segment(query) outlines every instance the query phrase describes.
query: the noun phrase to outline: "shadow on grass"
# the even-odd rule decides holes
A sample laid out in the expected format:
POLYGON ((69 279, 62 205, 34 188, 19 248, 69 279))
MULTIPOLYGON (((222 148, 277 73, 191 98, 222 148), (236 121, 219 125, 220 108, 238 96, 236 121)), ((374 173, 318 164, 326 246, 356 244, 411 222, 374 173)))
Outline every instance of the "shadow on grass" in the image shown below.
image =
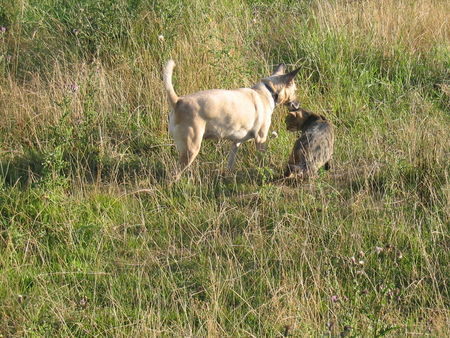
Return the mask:
POLYGON ((48 164, 48 159, 44 153, 34 150, 30 150, 25 153, 20 155, 3 159, 0 160, 0 179, 5 186, 18 186, 22 188, 41 182, 46 179, 53 177, 56 172, 58 176, 67 177, 76 177, 84 182, 91 183, 100 181, 107 182, 126 183, 150 174, 152 178, 158 182, 162 182, 166 180, 167 176, 166 168, 162 162, 149 156, 149 157, 133 155, 124 160, 107 157, 101 157, 96 153, 84 154, 83 159, 77 159, 68 155, 64 155, 62 160, 64 164, 62 168, 52 171, 51 167, 52 163, 48 164))
POLYGON ((396 167, 375 167, 369 170, 366 167, 356 172, 347 170, 333 177, 334 185, 350 197, 361 192, 365 192, 375 198, 380 200, 386 197, 394 197, 400 200, 406 200, 412 196, 419 199, 423 207, 444 206, 445 196, 444 188, 446 184, 446 168, 433 162, 422 161, 418 164, 412 164, 400 165, 396 167))
POLYGON ((26 186, 38 180, 44 176, 45 167, 44 166, 44 157, 42 153, 35 151, 28 151, 24 154, 7 159, 0 160, 0 178, 6 186, 13 186, 17 185, 22 186, 26 186))

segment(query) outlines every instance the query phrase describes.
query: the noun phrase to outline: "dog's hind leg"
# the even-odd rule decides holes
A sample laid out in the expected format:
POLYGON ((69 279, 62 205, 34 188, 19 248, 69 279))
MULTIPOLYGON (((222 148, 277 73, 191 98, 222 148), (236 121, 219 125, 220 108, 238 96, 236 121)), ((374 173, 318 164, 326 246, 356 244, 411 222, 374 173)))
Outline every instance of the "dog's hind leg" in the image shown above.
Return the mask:
POLYGON ((231 170, 234 168, 236 157, 237 152, 241 143, 237 142, 239 143, 233 143, 232 146, 231 150, 229 154, 228 163, 228 169, 231 170))
POLYGON ((181 132, 174 136, 176 146, 179 152, 179 170, 176 176, 179 178, 183 172, 190 166, 198 154, 201 146, 202 138, 203 140, 204 129, 197 127, 190 127, 181 131, 181 132))

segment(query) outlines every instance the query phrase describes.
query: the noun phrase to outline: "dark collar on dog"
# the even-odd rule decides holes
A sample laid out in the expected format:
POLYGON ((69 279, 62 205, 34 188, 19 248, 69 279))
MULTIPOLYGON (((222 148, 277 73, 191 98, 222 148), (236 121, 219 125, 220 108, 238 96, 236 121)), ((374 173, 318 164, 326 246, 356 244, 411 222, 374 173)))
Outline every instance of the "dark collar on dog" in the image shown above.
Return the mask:
POLYGON ((264 85, 271 94, 274 101, 274 104, 277 105, 278 101, 278 94, 274 91, 272 87, 267 84, 268 83, 263 82, 264 85))

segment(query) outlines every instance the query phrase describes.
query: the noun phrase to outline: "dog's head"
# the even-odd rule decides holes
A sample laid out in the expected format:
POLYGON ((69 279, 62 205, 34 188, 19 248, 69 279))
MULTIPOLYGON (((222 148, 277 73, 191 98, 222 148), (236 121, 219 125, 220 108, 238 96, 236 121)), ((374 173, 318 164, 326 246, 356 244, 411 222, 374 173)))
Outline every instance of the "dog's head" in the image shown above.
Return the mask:
POLYGON ((303 126, 308 119, 312 114, 312 113, 306 111, 300 108, 297 108, 299 109, 293 111, 289 111, 289 112, 285 119, 286 126, 287 130, 292 131, 297 131, 301 130, 303 126))
POLYGON ((296 96, 296 90, 297 88, 294 80, 300 68, 286 74, 286 66, 283 64, 279 64, 275 69, 271 76, 268 77, 262 80, 275 94, 277 98, 276 103, 279 104, 283 104, 290 107, 294 109, 298 108, 298 104, 296 96))

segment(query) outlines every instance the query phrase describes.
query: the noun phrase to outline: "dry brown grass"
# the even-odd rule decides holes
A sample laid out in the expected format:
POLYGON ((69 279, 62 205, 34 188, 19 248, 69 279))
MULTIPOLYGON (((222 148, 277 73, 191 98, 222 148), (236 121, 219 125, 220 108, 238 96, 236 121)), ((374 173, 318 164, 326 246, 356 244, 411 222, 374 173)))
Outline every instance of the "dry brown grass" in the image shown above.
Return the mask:
POLYGON ((340 0, 336 1, 317 1, 315 10, 319 23, 330 31, 343 30, 357 37, 366 37, 386 51, 390 51, 398 45, 404 46, 413 53, 425 52, 435 45, 442 45, 447 48, 450 41, 450 2, 443 0, 365 0, 359 1, 340 0))

